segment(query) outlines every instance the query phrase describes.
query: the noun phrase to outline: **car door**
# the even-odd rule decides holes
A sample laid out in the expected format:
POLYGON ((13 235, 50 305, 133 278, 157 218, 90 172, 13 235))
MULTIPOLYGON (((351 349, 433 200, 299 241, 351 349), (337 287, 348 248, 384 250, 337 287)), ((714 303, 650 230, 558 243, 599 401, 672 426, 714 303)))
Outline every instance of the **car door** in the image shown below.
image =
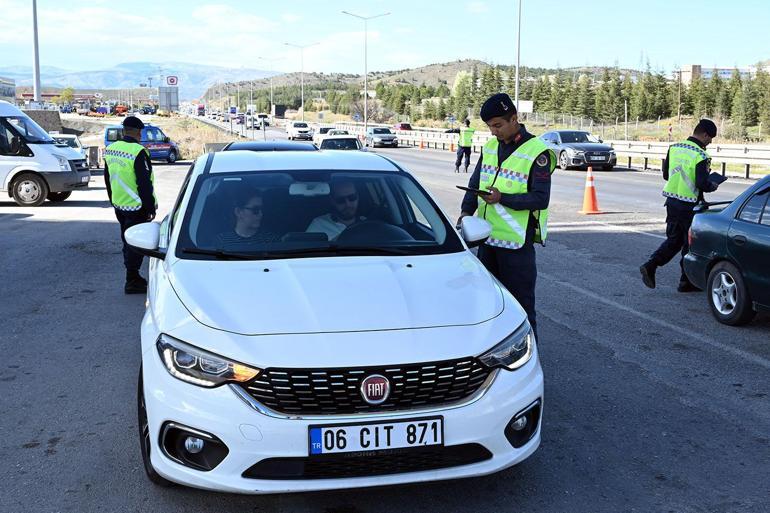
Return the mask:
POLYGON ((770 184, 759 190, 747 200, 729 227, 727 245, 728 251, 740 268, 750 294, 754 301, 766 306, 770 306, 770 253, 770 204, 767 200, 770 196, 770 184))

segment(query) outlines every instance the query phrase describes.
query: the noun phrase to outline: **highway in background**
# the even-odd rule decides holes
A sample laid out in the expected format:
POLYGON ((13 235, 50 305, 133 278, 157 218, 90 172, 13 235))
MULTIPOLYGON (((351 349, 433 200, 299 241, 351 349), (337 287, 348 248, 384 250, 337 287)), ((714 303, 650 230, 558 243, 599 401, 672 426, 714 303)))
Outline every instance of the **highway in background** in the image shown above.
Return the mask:
MULTIPOLYGON (((525 463, 494 475, 466 480, 377 489, 259 497, 226 495, 184 488, 160 489, 150 484, 143 475, 136 423, 135 391, 139 360, 139 324, 144 311, 144 298, 122 295, 123 272, 117 226, 100 177, 93 177, 90 191, 77 192, 65 203, 28 209, 0 200, 0 267, 5 275, 0 313, 4 322, 0 345, 5 360, 0 367, 0 416, 3 426, 0 511, 322 512, 327 513, 590 511, 762 512, 770 510, 770 379, 770 316, 760 316, 746 328, 731 328, 717 323, 709 313, 705 293, 677 294, 678 267, 675 261, 658 272, 658 290, 643 287, 637 268, 664 238, 664 212, 660 175, 623 170, 595 173, 599 202, 606 215, 580 216, 585 172, 556 170, 553 181, 551 234, 546 247, 538 248, 538 306, 541 358, 546 378, 542 447, 525 463)), ((453 153, 400 147, 377 151, 412 171, 454 220, 463 194, 454 185, 467 183, 469 175, 453 173, 453 153)), ((189 164, 155 166, 161 218, 170 208, 189 164)), ((749 184, 731 179, 712 199, 731 199, 749 184)), ((281 137, 281 130, 269 129, 268 136, 281 137)))

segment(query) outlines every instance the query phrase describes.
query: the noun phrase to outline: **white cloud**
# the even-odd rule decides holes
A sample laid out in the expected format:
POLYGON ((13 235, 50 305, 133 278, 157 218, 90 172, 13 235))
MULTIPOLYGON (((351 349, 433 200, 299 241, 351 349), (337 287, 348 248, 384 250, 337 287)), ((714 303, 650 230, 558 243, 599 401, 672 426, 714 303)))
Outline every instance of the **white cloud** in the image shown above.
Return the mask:
POLYGON ((476 14, 487 13, 489 10, 487 3, 483 1, 473 1, 466 4, 466 9, 470 12, 476 14))
POLYGON ((302 19, 301 18, 301 17, 295 14, 289 13, 285 13, 281 15, 281 18, 284 22, 289 23, 295 23, 302 19))

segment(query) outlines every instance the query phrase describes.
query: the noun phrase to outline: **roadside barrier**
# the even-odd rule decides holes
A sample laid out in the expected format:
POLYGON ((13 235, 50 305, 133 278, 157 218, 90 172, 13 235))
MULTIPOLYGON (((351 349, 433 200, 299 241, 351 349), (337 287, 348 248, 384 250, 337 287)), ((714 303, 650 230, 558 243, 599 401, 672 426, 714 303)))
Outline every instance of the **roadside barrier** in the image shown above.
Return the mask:
POLYGON ((598 205, 597 197, 592 168, 590 165, 587 170, 584 194, 583 206, 579 213, 586 215, 598 214, 602 213, 598 205))

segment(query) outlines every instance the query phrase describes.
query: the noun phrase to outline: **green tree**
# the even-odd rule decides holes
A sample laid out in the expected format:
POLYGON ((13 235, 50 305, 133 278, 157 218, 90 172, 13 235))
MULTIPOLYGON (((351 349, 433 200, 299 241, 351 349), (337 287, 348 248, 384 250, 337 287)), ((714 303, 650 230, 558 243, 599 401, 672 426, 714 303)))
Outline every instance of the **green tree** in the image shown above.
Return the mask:
POLYGON ((594 117, 595 101, 594 92, 592 87, 591 80, 588 76, 583 75, 578 79, 577 88, 577 100, 575 108, 575 113, 583 117, 590 118, 594 117))
POLYGON ((770 75, 760 64, 757 68, 755 80, 755 89, 757 94, 758 114, 759 120, 762 124, 764 133, 768 133, 770 129, 770 75))
POLYGON ((611 79, 608 67, 602 70, 601 83, 595 86, 594 110, 596 118, 602 121, 609 121, 614 119, 612 108, 612 102, 610 90, 611 79))
POLYGON ((561 112, 564 101, 565 80, 561 72, 559 71, 551 82, 550 87, 550 92, 548 102, 546 106, 546 110, 555 113, 561 112))

